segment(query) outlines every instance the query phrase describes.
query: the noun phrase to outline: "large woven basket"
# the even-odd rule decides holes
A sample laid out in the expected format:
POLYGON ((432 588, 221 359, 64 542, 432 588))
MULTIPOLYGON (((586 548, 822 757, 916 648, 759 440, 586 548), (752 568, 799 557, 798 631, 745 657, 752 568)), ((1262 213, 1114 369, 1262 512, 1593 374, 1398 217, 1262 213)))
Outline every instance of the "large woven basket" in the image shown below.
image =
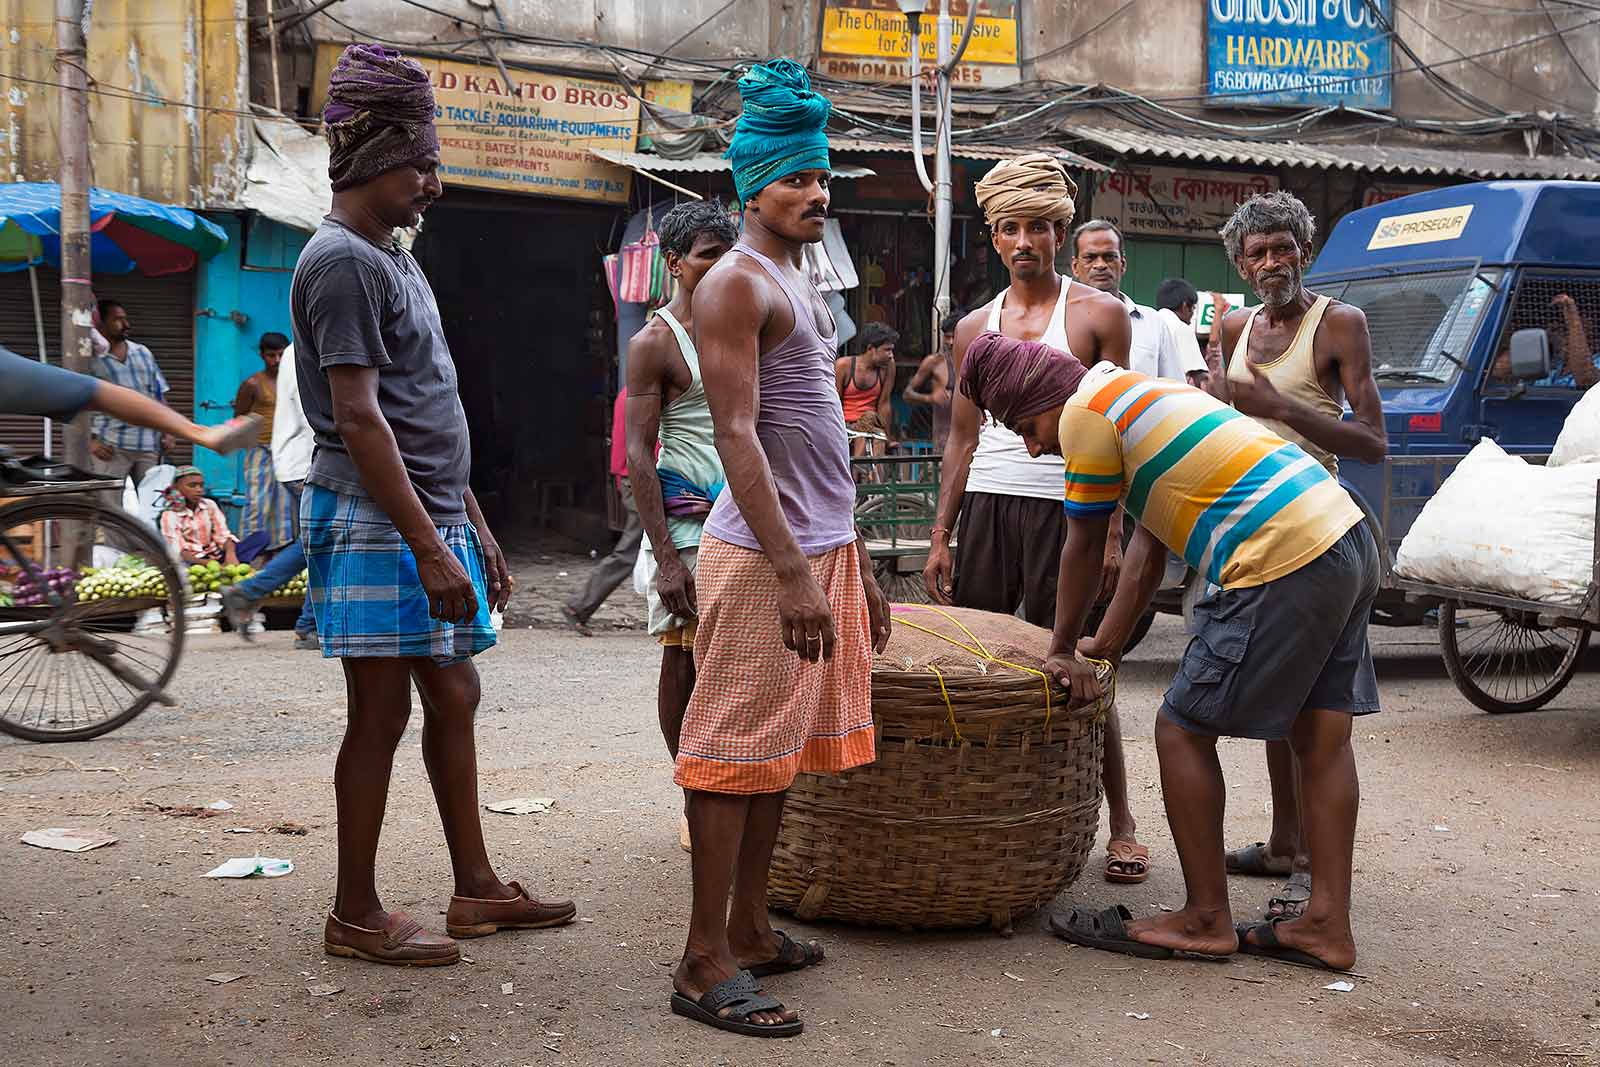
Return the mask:
POLYGON ((1067 692, 1025 668, 1040 666, 1048 650, 1050 633, 1010 617, 969 610, 896 604, 894 638, 873 666, 872 691, 878 748, 876 762, 838 776, 801 774, 790 789, 771 869, 769 894, 772 905, 807 920, 830 919, 911 929, 989 926, 1008 932, 1014 916, 1042 907, 1079 876, 1094 845, 1100 803, 1104 713, 1112 701, 1110 667, 1099 667, 1107 695, 1094 705, 1067 711, 1067 692))

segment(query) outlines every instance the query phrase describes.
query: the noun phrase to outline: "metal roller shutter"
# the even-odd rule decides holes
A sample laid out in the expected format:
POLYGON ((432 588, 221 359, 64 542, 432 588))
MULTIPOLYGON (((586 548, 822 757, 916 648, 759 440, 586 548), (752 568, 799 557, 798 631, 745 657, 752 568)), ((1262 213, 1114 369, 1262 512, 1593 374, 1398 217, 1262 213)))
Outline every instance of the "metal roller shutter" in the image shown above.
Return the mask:
MULTIPOLYGON (((167 399, 174 409, 192 419, 194 398, 194 271, 153 278, 138 274, 100 276, 95 279, 96 297, 116 299, 128 309, 132 338, 151 348, 171 389, 167 399)), ((16 352, 37 359, 35 319, 27 271, 0 273, 0 343, 16 352)), ((59 365, 60 273, 49 267, 37 270, 41 306, 50 361, 59 365)), ((42 450, 42 419, 0 414, 0 443, 26 456, 42 450)), ((189 461, 191 447, 183 442, 171 461, 181 463, 189 461)), ((61 426, 57 426, 56 446, 59 454, 61 426)))

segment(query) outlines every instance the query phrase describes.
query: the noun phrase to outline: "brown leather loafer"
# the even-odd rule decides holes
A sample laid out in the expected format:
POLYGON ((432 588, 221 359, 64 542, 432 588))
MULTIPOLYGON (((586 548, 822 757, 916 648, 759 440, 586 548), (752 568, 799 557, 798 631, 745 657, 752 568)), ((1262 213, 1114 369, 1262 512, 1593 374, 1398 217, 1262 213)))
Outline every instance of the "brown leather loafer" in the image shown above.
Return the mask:
POLYGON ((518 896, 505 900, 483 899, 453 896, 447 911, 446 928, 450 936, 456 938, 471 938, 489 935, 501 929, 547 928, 569 924, 576 918, 576 907, 572 901, 544 902, 533 899, 517 881, 507 883, 517 891, 518 896))
POLYGON ((421 924, 402 911, 389 912, 383 929, 370 929, 343 922, 330 913, 325 926, 325 951, 330 955, 392 965, 433 966, 454 964, 460 961, 460 947, 451 939, 426 931, 421 924))

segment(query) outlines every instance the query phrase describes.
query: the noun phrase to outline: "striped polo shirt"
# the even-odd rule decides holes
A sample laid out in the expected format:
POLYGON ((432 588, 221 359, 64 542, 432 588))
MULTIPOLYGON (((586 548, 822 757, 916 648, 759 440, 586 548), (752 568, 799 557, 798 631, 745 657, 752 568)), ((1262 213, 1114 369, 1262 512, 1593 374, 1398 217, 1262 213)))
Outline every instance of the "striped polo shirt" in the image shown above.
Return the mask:
POLYGON ((1063 410, 1058 428, 1065 466, 1065 509, 1069 516, 1106 515, 1121 502, 1131 516, 1211 582, 1229 589, 1260 585, 1290 573, 1315 559, 1364 517, 1358 506, 1323 466, 1299 447, 1198 389, 1102 363, 1091 369, 1063 410))

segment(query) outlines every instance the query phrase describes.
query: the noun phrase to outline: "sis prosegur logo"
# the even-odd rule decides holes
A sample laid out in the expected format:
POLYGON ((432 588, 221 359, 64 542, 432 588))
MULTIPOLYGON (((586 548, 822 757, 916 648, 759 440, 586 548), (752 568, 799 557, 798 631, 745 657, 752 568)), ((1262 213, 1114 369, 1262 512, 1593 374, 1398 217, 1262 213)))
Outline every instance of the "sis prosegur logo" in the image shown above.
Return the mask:
POLYGON ((1461 236, 1473 209, 1471 204, 1455 207, 1386 217, 1379 221, 1367 246, 1371 250, 1452 240, 1461 236))

